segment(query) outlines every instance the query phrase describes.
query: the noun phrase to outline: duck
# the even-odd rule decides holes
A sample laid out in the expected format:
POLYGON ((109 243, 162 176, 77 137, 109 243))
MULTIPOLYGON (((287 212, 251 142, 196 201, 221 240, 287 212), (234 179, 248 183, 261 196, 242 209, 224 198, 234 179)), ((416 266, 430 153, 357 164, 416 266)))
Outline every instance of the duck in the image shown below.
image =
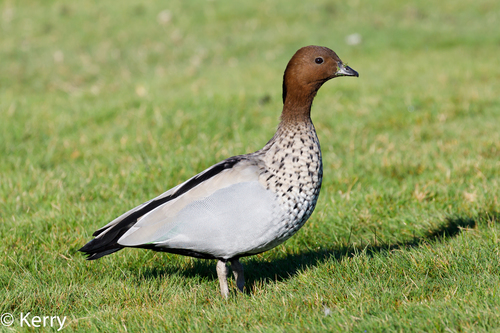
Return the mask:
POLYGON ((323 170, 320 144, 311 117, 311 109, 313 100, 321 86, 330 79, 345 76, 358 77, 359 73, 342 62, 335 52, 326 47, 310 45, 299 49, 288 63, 284 72, 282 90, 283 107, 278 127, 274 135, 263 148, 255 152, 227 158, 158 196, 126 212, 93 233, 94 238, 78 250, 87 255, 87 260, 94 260, 126 248, 141 248, 199 258, 217 260, 216 269, 222 296, 227 298, 229 294, 228 279, 230 265, 238 290, 243 292, 245 283, 243 266, 240 258, 265 252, 284 242, 297 232, 311 216, 316 205, 322 184, 323 170))

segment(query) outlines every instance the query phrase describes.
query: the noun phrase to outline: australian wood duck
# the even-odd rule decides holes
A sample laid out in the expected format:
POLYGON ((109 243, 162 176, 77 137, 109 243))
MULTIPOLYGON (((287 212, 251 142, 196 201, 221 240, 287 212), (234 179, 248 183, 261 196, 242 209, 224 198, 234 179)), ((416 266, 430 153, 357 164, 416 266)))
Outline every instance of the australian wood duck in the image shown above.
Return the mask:
POLYGON ((326 47, 308 46, 298 50, 286 66, 283 82, 283 107, 280 124, 273 138, 261 149, 253 153, 231 157, 213 166, 153 199, 125 213, 95 232, 94 238, 79 250, 87 254, 90 261, 128 247, 143 248, 208 259, 218 259, 216 268, 223 297, 229 294, 227 282, 228 268, 225 263, 230 262, 239 290, 243 290, 244 282, 243 268, 238 258, 260 253, 269 250, 288 239, 299 230, 314 210, 322 182, 322 162, 320 146, 310 115, 313 100, 318 90, 326 81, 339 76, 358 76, 357 72, 342 63, 336 53, 326 47))

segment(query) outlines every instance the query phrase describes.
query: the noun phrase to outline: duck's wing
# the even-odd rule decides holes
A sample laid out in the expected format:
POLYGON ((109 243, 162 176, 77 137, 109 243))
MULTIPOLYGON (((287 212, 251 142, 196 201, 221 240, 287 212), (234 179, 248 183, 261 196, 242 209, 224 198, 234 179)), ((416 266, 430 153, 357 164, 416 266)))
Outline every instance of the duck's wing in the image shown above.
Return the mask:
POLYGON ((88 254, 88 259, 96 259, 119 250, 124 247, 142 247, 203 257, 227 257, 232 255, 232 250, 240 251, 244 247, 254 246, 240 237, 242 232, 251 239, 265 233, 264 226, 269 225, 279 210, 275 196, 263 187, 259 181, 260 170, 257 164, 243 155, 234 157, 217 164, 176 187, 122 215, 94 233, 96 238, 79 250, 88 254))

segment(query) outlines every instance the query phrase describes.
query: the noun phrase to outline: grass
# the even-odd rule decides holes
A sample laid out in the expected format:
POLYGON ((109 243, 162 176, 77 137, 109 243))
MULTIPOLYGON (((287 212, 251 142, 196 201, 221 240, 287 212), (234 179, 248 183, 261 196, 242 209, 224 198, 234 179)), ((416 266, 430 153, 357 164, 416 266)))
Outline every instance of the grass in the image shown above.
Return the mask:
POLYGON ((425 1, 405 4, 392 0, 378 2, 280 1, 249 2, 211 1, 119 2, 9 1, 0 2, 0 251, 0 314, 13 313, 17 322, 1 331, 29 331, 19 325, 19 314, 67 316, 65 331, 225 331, 482 332, 500 330, 500 183, 500 79, 498 60, 500 5, 496 0, 425 1), (123 212, 155 196, 226 157, 260 149, 274 133, 281 108, 281 78, 288 59, 299 47, 312 44, 329 46, 361 74, 358 79, 339 78, 320 89, 312 113, 324 155, 324 183, 315 213, 298 234, 276 249, 244 260, 247 282, 245 294, 235 294, 226 301, 220 297, 214 262, 129 248, 95 262, 86 262, 77 249, 90 240, 92 232, 123 212), (363 39, 359 45, 347 45, 346 36, 358 32, 363 39))

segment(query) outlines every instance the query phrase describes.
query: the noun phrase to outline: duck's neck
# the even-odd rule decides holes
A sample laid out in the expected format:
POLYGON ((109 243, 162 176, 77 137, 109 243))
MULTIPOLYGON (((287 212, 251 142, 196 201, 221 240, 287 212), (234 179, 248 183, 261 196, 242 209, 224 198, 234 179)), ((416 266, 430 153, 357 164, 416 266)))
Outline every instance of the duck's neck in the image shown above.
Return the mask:
MULTIPOLYGON (((316 96, 317 90, 315 86, 314 88, 308 87, 300 87, 300 89, 296 89, 290 90, 284 95, 284 101, 283 110, 281 116, 281 123, 288 123, 311 122, 310 113, 314 97, 316 96)), ((283 87, 286 89, 286 86, 283 87)))

